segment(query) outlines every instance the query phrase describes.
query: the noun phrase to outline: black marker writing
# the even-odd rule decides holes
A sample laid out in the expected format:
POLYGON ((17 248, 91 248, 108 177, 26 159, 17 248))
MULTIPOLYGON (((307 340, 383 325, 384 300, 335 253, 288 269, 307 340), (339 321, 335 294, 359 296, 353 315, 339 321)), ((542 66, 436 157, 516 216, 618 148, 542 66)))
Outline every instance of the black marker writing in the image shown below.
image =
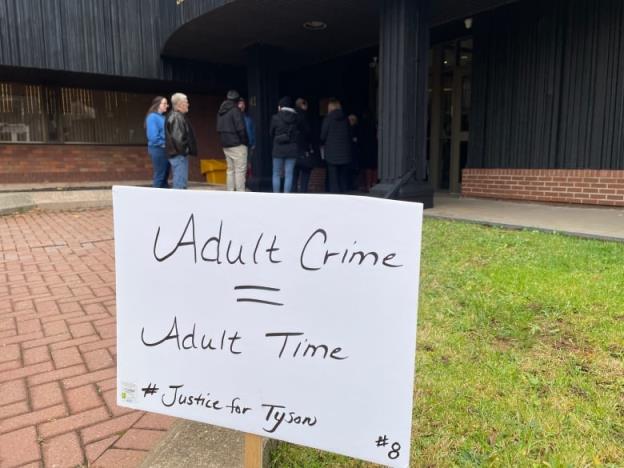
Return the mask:
POLYGON ((234 399, 233 397, 231 404, 227 405, 226 406, 227 409, 230 409, 230 414, 243 414, 243 415, 252 410, 251 408, 243 406, 238 402, 240 402, 240 398, 239 397, 235 397, 234 399))
POLYGON ((185 386, 183 385, 170 385, 169 388, 173 390, 173 394, 169 395, 163 394, 161 398, 162 404, 167 407, 171 407, 176 404, 182 406, 199 406, 218 411, 224 409, 219 400, 213 400, 209 397, 211 393, 207 393, 205 397, 202 393, 195 395, 191 394, 187 395, 177 391, 185 386))
POLYGON ((286 407, 282 405, 266 404, 262 404, 262 407, 267 408, 267 411, 265 420, 273 425, 269 428, 263 428, 264 431, 268 433, 274 433, 282 423, 291 424, 306 425, 311 427, 317 424, 317 417, 302 416, 298 415, 293 411, 286 411, 286 407))
POLYGON ((145 326, 141 330, 141 340, 143 344, 148 347, 160 346, 168 341, 174 341, 178 350, 186 350, 193 349, 229 351, 232 354, 237 355, 242 353, 236 349, 237 341, 242 339, 237 330, 232 334, 223 329, 219 341, 215 341, 214 337, 209 337, 204 334, 199 338, 196 332, 196 324, 194 323, 191 332, 185 335, 181 335, 178 328, 177 318, 175 315, 173 321, 171 328, 167 334, 163 337, 154 341, 147 341, 145 337, 145 326))
POLYGON ((224 222, 220 220, 218 234, 211 236, 202 245, 202 239, 197 233, 195 217, 191 214, 176 245, 164 255, 158 254, 158 249, 161 232, 160 225, 156 232, 153 247, 153 256, 159 262, 163 262, 175 254, 180 247, 193 246, 193 261, 197 264, 197 257, 198 245, 201 245, 200 256, 203 261, 220 265, 224 263, 245 265, 249 263, 260 264, 259 253, 266 253, 266 260, 273 264, 278 264, 283 261, 277 257, 277 253, 281 250, 278 246, 278 237, 274 235, 271 244, 266 249, 261 249, 264 233, 260 233, 254 243, 247 244, 226 238, 224 232, 224 222))
MULTIPOLYGON (((280 256, 281 251, 277 235, 273 235, 270 245, 266 241, 263 246, 264 233, 259 233, 254 242, 249 244, 225 237, 223 219, 219 223, 218 233, 210 237, 202 244, 203 237, 198 235, 195 217, 192 213, 188 219, 176 244, 165 253, 159 252, 159 242, 161 235, 161 225, 157 228, 153 245, 153 256, 157 262, 164 262, 175 254, 183 247, 193 247, 193 262, 197 264, 198 245, 201 260, 210 263, 236 265, 260 264, 263 259, 271 264, 279 264, 284 261, 280 256)), ((396 263, 397 252, 386 253, 376 250, 365 250, 360 248, 357 241, 353 241, 353 246, 337 248, 331 244, 328 231, 323 228, 318 228, 307 238, 299 254, 299 266, 306 271, 318 271, 329 265, 349 265, 357 267, 375 267, 400 268, 404 265, 396 263)))
POLYGON ((242 244, 239 248, 238 257, 233 260, 230 259, 230 252, 232 245, 232 241, 229 241, 228 246, 226 253, 226 258, 229 264, 234 264, 238 262, 243 265, 246 263, 242 260, 243 251, 243 247, 242 244))
POLYGON ((210 262, 216 262, 217 264, 221 264, 220 257, 220 246, 222 234, 223 226, 223 220, 220 223, 218 236, 211 237, 205 242, 201 250, 201 257, 203 261, 210 262), (216 248, 214 257, 206 257, 205 252, 206 248, 214 242, 216 248))
POLYGON ((148 396, 149 395, 154 395, 159 392, 158 391, 159 389, 156 384, 149 383, 148 386, 141 389, 144 393, 144 398, 148 396))
POLYGON ((257 252, 261 242, 264 234, 262 233, 261 233, 257 240, 253 255, 253 260, 254 264, 258 264, 257 259, 257 252))
MULTIPOLYGON (((375 266, 377 266, 382 255, 375 251, 353 250, 349 248, 338 250, 330 250, 325 248, 328 242, 328 235, 326 230, 319 228, 312 233, 305 243, 300 255, 299 261, 300 265, 304 270, 311 271, 318 271, 330 263, 353 264, 360 266, 365 264, 375 266), (323 252, 319 257, 318 253, 314 257, 311 252, 320 250, 323 252)), ((391 268, 399 268, 404 265, 393 264, 389 262, 396 257, 396 253, 390 253, 385 255, 381 261, 381 265, 391 268)), ((357 243, 358 242, 354 242, 354 247, 357 243)))
MULTIPOLYGON (((265 286, 245 285, 234 286, 234 291, 248 290, 252 291, 273 292, 279 292, 282 291, 278 288, 269 287, 265 286)), ((279 306, 283 306, 285 304, 279 302, 271 301, 264 299, 260 299, 256 297, 244 297, 240 298, 237 298, 237 302, 248 303, 255 303, 267 305, 279 306)))
POLYGON ((277 357, 281 359, 283 355, 294 358, 301 357, 315 357, 318 353, 321 358, 326 359, 329 355, 329 358, 337 360, 343 360, 349 357, 339 355, 343 351, 341 347, 335 347, 330 351, 330 347, 324 344, 320 344, 316 345, 309 342, 307 338, 303 339, 292 339, 289 346, 289 338, 303 336, 304 332, 276 332, 274 333, 265 333, 266 338, 280 338, 283 340, 281 348, 277 357))
POLYGON ((197 263, 197 255, 195 239, 195 227, 194 216, 195 215, 191 214, 187 223, 178 242, 174 248, 167 254, 161 257, 158 256, 156 252, 157 248, 157 245, 161 229, 159 225, 155 238, 153 248, 153 253, 154 257, 158 262, 162 262, 173 255, 177 250, 180 247, 192 245, 194 254, 194 263, 197 263), (183 241, 190 225, 192 228, 192 241, 183 241))
POLYGON ((270 248, 266 249, 266 251, 269 255, 269 259, 271 263, 278 264, 276 263, 281 263, 281 260, 275 260, 273 257, 273 253, 279 251, 280 249, 276 247, 277 236, 273 236, 273 240, 270 248))

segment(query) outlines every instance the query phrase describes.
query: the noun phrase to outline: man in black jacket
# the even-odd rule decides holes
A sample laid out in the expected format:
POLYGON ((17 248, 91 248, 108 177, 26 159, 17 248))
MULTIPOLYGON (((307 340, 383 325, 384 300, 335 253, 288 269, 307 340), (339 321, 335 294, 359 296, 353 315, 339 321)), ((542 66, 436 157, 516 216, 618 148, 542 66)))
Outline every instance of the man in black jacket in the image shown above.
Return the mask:
POLYGON ((243 114, 238 107, 238 103, 240 96, 238 92, 234 90, 230 90, 227 94, 226 99, 221 105, 218 112, 217 121, 217 127, 227 164, 227 190, 232 191, 245 191, 245 181, 247 168, 248 146, 248 138, 243 114))
POLYGON ((166 148, 172 170, 173 189, 186 189, 188 184, 188 173, 189 169, 188 156, 190 155, 197 156, 197 145, 193 130, 186 116, 189 109, 189 102, 187 96, 181 93, 176 93, 171 97, 171 101, 173 109, 166 120, 166 148))

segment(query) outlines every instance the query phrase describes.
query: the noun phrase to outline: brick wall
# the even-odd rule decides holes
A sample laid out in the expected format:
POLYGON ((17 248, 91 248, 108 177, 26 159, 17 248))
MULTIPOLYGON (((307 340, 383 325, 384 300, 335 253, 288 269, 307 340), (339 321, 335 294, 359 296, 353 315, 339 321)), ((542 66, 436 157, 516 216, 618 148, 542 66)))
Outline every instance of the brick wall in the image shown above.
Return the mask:
POLYGON ((539 170, 517 169, 464 169, 462 175, 462 195, 469 197, 508 199, 545 202, 616 206, 624 206, 624 170, 539 170))
MULTIPOLYGON (((0 144, 0 183, 25 183, 32 184, 50 182, 79 182, 152 180, 151 161, 144 146, 63 145, 0 144)), ((191 180, 202 180, 199 168, 199 158, 191 158, 189 176, 191 180)))
POLYGON ((309 183, 308 191, 312 193, 326 193, 326 182, 325 184, 326 176, 326 169, 323 167, 319 168, 317 167, 312 170, 309 183))

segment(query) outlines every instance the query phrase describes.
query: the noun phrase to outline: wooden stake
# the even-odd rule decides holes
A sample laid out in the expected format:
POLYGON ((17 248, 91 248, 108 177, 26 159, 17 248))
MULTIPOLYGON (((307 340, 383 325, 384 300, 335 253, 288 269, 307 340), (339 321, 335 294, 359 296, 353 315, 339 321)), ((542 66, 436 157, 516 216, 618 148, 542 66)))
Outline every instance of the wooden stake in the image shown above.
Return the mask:
POLYGON ((263 464, 263 445, 264 441, 262 437, 250 434, 245 434, 244 441, 244 468, 262 468, 263 464))

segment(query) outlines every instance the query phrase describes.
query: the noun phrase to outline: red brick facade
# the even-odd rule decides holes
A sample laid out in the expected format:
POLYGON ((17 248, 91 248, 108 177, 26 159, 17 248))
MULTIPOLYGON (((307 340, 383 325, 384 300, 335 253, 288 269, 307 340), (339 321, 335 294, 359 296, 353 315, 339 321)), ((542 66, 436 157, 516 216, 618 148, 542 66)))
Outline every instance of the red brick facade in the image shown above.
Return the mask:
MULTIPOLYGON (((151 162, 146 147, 140 146, 67 145, 0 144, 0 183, 22 183, 33 184, 49 182, 82 182, 151 180, 151 162)), ((190 168, 190 180, 202 180, 199 168, 199 158, 192 158, 190 168)))
POLYGON ((312 193, 322 193, 326 192, 326 186, 325 182, 326 176, 326 168, 314 168, 312 171, 309 183, 308 191, 312 193))
MULTIPOLYGON (((69 145, 0 144, 0 184, 74 183, 79 182, 150 181, 152 176, 151 161, 144 146, 69 145)), ((212 150, 206 154, 190 158, 189 177, 190 181, 205 181, 200 172, 200 159, 223 158, 213 144, 205 146, 212 150)), ((312 173, 309 188, 310 192, 325 192, 325 168, 315 168, 312 173)))
POLYGON ((550 170, 542 169, 538 170, 520 169, 464 169, 462 177, 462 195, 469 197, 508 199, 543 202, 619 206, 624 206, 624 170, 550 170))

